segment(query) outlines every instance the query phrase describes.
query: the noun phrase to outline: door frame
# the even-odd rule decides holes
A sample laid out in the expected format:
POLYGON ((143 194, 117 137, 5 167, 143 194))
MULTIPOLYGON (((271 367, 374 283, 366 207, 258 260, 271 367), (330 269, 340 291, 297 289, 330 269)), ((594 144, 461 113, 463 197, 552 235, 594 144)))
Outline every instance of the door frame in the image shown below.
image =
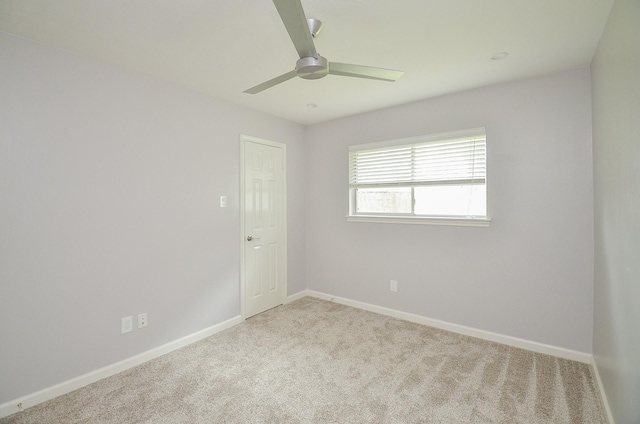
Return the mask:
POLYGON ((287 165, 286 144, 252 136, 244 134, 240 134, 240 227, 240 307, 242 320, 246 320, 245 293, 245 268, 246 264, 245 249, 246 237, 245 218, 245 147, 248 142, 259 144, 282 149, 283 157, 283 216, 283 229, 284 259, 282 304, 284 304, 287 296, 287 270, 288 266, 287 231, 287 165))

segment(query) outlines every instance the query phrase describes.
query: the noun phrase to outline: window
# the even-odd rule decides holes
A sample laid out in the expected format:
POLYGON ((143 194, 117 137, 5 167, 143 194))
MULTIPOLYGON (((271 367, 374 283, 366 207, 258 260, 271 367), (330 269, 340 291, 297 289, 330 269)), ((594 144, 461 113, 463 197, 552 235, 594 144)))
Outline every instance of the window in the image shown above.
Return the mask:
POLYGON ((471 130, 377 143, 349 146, 349 186, 350 208, 348 219, 354 221, 429 223, 488 226, 486 194, 486 137, 484 127, 471 130))

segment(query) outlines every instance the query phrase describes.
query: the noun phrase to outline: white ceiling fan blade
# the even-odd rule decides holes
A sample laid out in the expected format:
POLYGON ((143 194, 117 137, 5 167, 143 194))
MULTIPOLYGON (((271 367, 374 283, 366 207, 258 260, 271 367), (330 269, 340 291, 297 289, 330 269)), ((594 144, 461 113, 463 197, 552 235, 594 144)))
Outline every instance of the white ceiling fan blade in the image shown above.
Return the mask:
POLYGON ((393 70, 381 68, 350 64, 331 62, 329 64, 329 74, 353 77, 372 79, 386 81, 395 81, 403 75, 404 71, 393 70))
POLYGON ((287 30, 300 58, 313 56, 317 58, 317 52, 312 38, 307 20, 303 9, 300 0, 272 0, 287 30))
POLYGON ((294 70, 289 72, 255 86, 244 91, 244 93, 252 94, 256 94, 269 88, 293 78, 297 76, 297 72, 294 70))

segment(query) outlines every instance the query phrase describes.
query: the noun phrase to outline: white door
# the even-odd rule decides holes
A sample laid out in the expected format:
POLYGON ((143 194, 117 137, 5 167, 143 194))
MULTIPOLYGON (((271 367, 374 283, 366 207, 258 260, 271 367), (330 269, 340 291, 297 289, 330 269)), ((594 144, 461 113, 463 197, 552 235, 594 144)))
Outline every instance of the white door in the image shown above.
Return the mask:
POLYGON ((242 135, 243 167, 243 282, 242 286, 243 316, 247 318, 284 303, 286 279, 286 226, 285 208, 286 204, 285 165, 285 145, 242 135))

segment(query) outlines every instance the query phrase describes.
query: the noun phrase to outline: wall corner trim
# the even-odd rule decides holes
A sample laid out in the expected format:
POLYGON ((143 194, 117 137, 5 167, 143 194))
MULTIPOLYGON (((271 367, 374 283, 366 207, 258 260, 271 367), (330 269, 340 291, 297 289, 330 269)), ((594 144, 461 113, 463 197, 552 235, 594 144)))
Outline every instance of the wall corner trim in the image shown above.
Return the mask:
POLYGON ((597 383, 598 389, 600 393, 602 402, 608 422, 608 424, 615 424, 615 423, 604 388, 599 372, 596 360, 594 355, 592 355, 591 360, 591 364, 594 375, 597 383))
POLYGON ((181 338, 104 367, 25 396, 0 405, 0 419, 19 412, 17 404, 21 403, 23 410, 75 390, 95 382, 111 376, 191 344, 243 322, 242 316, 237 316, 181 338))

